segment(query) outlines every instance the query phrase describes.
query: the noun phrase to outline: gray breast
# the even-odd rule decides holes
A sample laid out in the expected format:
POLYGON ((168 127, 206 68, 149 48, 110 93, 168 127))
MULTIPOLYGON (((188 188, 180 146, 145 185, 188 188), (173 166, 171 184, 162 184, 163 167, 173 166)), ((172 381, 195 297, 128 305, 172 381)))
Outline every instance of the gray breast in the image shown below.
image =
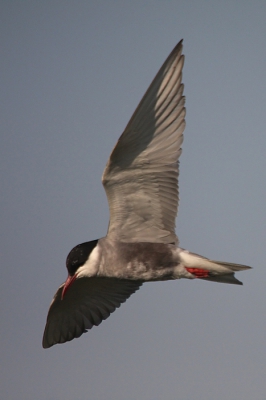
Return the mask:
POLYGON ((174 253, 175 245, 159 243, 149 243, 143 242, 139 243, 109 242, 106 238, 101 240, 103 263, 100 274, 106 276, 115 277, 123 279, 132 279, 145 281, 171 279, 173 268, 177 265, 179 261, 175 252, 174 253))

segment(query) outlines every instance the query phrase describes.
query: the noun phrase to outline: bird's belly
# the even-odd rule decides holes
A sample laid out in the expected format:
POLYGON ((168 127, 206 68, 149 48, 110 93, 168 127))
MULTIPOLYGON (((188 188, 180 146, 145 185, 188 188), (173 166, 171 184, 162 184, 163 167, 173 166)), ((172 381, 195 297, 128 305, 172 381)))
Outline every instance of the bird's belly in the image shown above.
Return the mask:
POLYGON ((174 269, 175 265, 161 266, 162 265, 155 266, 151 266, 149 263, 137 262, 132 261, 127 264, 126 269, 129 279, 141 279, 146 281, 150 281, 163 280, 173 279, 174 269))
POLYGON ((159 264, 157 267, 148 263, 131 261, 126 264, 122 266, 118 267, 118 264, 114 269, 110 268, 106 269, 105 270, 104 276, 115 277, 121 279, 139 280, 146 281, 160 281, 167 280, 176 279, 175 274, 175 269, 176 265, 160 266, 159 264))
POLYGON ((113 242, 105 240, 103 244, 103 250, 99 275, 123 279, 127 279, 147 281, 155 281, 177 279, 178 277, 176 271, 180 263, 179 253, 176 250, 176 246, 159 243, 149 243, 145 242, 135 243, 113 242))

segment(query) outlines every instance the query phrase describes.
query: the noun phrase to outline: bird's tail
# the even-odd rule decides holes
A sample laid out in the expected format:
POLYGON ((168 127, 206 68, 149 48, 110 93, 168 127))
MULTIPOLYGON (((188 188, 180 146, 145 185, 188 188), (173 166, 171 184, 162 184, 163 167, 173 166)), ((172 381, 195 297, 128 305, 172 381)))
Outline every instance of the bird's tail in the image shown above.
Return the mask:
POLYGON ((251 269, 251 267, 244 265, 237 264, 226 262, 217 261, 213 261, 209 260, 214 263, 230 270, 232 271, 228 274, 220 275, 216 275, 210 276, 204 279, 211 281, 215 281, 216 282, 234 284, 243 285, 243 283, 234 277, 234 272, 244 271, 243 270, 251 269))
POLYGON ((234 273, 252 268, 245 265, 236 264, 227 262, 211 260, 194 253, 191 253, 185 250, 180 252, 180 256, 182 263, 187 271, 188 272, 197 278, 216 282, 242 285, 242 282, 235 278, 234 273))

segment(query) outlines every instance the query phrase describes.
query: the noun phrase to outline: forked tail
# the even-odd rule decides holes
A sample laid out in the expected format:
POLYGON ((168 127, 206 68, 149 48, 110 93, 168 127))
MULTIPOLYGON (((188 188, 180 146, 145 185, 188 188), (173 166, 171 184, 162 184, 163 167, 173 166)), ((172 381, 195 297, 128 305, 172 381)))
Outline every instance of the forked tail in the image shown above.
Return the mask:
POLYGON ((248 266, 220 261, 211 260, 194 253, 191 253, 185 250, 180 252, 180 258, 186 270, 194 277, 205 280, 223 283, 234 284, 242 285, 242 282, 235 278, 234 273, 252 268, 248 266))

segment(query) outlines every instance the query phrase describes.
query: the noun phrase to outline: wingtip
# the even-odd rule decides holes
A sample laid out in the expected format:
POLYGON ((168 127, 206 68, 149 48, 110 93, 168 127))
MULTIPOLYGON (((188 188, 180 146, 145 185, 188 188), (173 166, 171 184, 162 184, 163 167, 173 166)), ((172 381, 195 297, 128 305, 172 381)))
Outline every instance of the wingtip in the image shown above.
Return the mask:
POLYGON ((45 349, 49 348, 53 346, 53 344, 49 343, 46 337, 45 332, 44 333, 42 341, 42 348, 45 349))
POLYGON ((50 348, 52 345, 47 344, 43 339, 42 344, 42 348, 45 349, 50 348))
MULTIPOLYGON (((183 39, 181 39, 174 47, 167 58, 166 61, 168 60, 174 55, 178 54, 179 52, 182 53, 183 47, 183 39)), ((181 56, 184 57, 184 55, 181 56)))
POLYGON ((176 45, 173 50, 175 51, 176 50, 184 48, 183 47, 183 39, 181 39, 176 45))

